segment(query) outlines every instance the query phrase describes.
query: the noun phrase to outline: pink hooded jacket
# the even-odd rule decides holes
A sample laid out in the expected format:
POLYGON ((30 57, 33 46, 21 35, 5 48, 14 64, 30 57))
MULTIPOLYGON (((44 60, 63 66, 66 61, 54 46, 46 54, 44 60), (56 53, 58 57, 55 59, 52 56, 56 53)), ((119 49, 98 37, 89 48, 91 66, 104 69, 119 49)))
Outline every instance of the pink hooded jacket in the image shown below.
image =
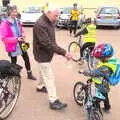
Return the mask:
MULTIPOLYGON (((11 28, 11 25, 9 21, 6 20, 2 21, 2 22, 0 26, 0 37, 4 44, 5 44, 6 52, 15 52, 16 50, 16 45, 18 41, 11 28)), ((20 22, 18 22, 19 29, 21 33, 22 36, 24 36, 24 31, 23 33, 22 24, 21 26, 20 22)))

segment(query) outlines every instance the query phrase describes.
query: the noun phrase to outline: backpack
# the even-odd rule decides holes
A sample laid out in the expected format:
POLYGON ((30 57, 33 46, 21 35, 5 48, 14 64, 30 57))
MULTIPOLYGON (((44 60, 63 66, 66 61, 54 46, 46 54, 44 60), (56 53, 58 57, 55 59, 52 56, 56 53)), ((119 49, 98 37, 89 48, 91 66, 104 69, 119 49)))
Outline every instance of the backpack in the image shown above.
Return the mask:
POLYGON ((108 82, 109 81, 111 85, 115 86, 116 85, 120 82, 120 64, 116 64, 116 69, 115 74, 114 72, 112 76, 108 78, 108 82))
POLYGON ((19 76, 20 76, 20 71, 21 73, 22 67, 20 65, 16 64, 12 64, 7 60, 0 60, 0 79, 4 79, 6 77, 19 76))

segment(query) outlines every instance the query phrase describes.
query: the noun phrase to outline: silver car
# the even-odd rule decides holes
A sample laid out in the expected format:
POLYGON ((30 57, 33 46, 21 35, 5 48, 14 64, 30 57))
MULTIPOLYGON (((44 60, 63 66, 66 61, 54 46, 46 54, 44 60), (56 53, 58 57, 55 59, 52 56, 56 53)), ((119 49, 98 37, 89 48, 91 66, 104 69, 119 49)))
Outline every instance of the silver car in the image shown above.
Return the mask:
POLYGON ((7 18, 7 7, 4 7, 0 6, 0 23, 3 19, 7 18))
MULTIPOLYGON (((57 27, 60 27, 69 28, 70 24, 70 22, 71 14, 70 14, 73 7, 69 6, 71 7, 66 7, 60 8, 61 13, 58 17, 56 24, 57 27)), ((85 15, 81 12, 81 13, 78 18, 78 28, 82 26, 82 24, 85 19, 85 15)))
POLYGON ((115 28, 119 28, 120 26, 120 11, 117 7, 107 6, 103 6, 105 7, 101 7, 96 11, 96 15, 95 22, 97 27, 102 26, 113 26, 115 28))

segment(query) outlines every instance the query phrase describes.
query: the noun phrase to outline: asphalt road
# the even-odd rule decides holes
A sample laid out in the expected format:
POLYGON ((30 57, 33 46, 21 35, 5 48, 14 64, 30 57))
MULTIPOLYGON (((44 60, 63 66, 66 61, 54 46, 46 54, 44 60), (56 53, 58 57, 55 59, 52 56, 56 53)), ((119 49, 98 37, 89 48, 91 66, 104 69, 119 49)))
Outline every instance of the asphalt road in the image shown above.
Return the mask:
MULTIPOLYGON (((84 116, 82 108, 75 103, 73 97, 73 87, 76 81, 85 81, 88 79, 82 75, 79 75, 78 72, 79 69, 85 69, 84 65, 81 66, 71 61, 67 63, 67 60, 61 56, 57 55, 54 56, 52 63, 53 70, 55 75, 57 91, 58 96, 59 96, 62 101, 67 103, 68 105, 69 106, 65 109, 60 111, 54 111, 50 109, 49 110, 48 103, 49 103, 48 99, 47 94, 40 93, 36 92, 36 86, 39 79, 38 75, 37 64, 34 59, 32 51, 32 31, 32 27, 25 27, 26 40, 30 42, 31 44, 31 48, 28 50, 30 58, 33 74, 37 77, 38 81, 32 81, 27 79, 27 77, 25 67, 22 71, 21 76, 22 74, 22 80, 21 78, 22 83, 20 96, 17 104, 13 112, 9 118, 7 119, 10 120, 84 120, 84 116)), ((106 29, 101 29, 97 30, 97 43, 103 43, 101 42, 111 43, 116 50, 115 54, 119 59, 120 57, 120 30, 116 30, 111 28, 104 28, 106 29)), ((120 89, 120 85, 117 86, 112 88, 110 94, 110 100, 112 107, 112 108, 109 114, 103 113, 104 115, 105 120, 120 120, 120 89)), ((61 31, 56 31, 56 33, 57 43, 62 47, 66 49, 67 49, 68 43, 75 39, 74 38, 69 36, 69 32, 66 30, 59 30, 61 31)), ((4 51, 4 48, 2 43, 0 41, 0 59, 9 59, 7 55, 4 51)), ((24 63, 21 57, 21 55, 18 59, 18 63, 24 66, 24 63)))

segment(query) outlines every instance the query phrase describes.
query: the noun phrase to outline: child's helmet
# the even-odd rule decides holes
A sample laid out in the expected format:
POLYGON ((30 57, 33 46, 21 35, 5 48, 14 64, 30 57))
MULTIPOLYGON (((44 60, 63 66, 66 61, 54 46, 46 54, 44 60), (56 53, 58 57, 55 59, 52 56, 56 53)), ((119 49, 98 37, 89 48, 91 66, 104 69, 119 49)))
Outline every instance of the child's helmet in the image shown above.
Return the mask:
POLYGON ((93 56, 97 58, 111 57, 113 56, 114 51, 112 46, 110 45, 112 44, 102 43, 104 44, 100 44, 95 47, 92 53, 93 56))

